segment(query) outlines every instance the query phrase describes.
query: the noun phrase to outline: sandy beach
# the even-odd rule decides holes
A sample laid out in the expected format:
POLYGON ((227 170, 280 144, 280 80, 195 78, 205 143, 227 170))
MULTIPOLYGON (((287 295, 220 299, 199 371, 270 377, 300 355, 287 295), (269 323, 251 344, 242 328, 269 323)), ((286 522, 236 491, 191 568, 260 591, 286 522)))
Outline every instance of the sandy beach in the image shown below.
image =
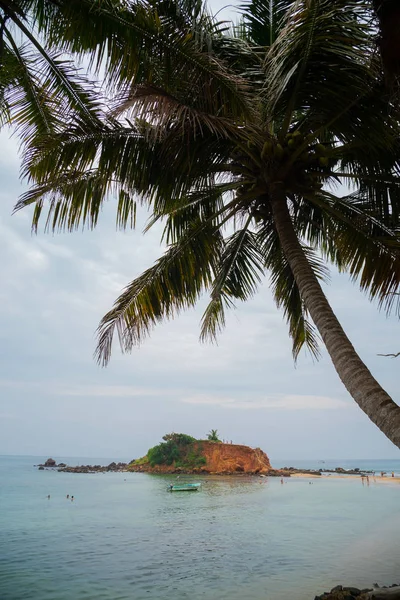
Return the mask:
MULTIPOLYGON (((315 479, 331 479, 346 480, 350 479, 355 480, 361 480, 361 475, 339 475, 335 474, 329 475, 330 474, 318 475, 303 473, 294 473, 289 476, 292 478, 315 479)), ((369 483, 395 483, 400 484, 400 477, 396 477, 386 476, 382 477, 379 475, 375 476, 369 475, 369 483)))

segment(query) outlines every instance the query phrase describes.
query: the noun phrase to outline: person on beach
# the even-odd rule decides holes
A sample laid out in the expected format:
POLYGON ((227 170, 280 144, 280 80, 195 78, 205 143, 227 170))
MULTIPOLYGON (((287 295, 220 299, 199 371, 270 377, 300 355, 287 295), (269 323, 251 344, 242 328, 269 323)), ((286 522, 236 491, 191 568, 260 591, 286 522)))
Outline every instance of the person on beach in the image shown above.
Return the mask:
POLYGON ((281 479, 281 484, 283 484, 284 483, 283 476, 281 479))
POLYGON ((394 477, 394 473, 393 471, 391 475, 392 477, 393 479, 394 477))

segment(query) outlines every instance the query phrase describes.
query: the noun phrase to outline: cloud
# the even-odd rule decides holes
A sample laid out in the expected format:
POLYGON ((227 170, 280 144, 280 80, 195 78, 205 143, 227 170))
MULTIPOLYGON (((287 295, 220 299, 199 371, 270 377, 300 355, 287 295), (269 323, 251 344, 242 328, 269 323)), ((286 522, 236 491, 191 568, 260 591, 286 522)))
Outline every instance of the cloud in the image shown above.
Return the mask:
POLYGON ((182 402, 189 404, 200 405, 218 406, 224 408, 244 410, 266 409, 293 410, 325 410, 346 409, 350 406, 347 402, 334 398, 323 396, 293 395, 276 395, 245 400, 222 396, 195 395, 182 399, 182 402))
POLYGON ((19 269, 27 271, 32 270, 39 271, 47 269, 49 263, 46 255, 41 249, 26 241, 15 231, 14 231, 3 223, 0 217, 0 234, 3 248, 5 248, 12 262, 17 264, 19 269))
MULTIPOLYGON (((161 394, 165 395, 166 392, 160 388, 139 388, 131 386, 111 385, 97 386, 99 385, 77 385, 70 387, 64 387, 62 386, 55 390, 55 393, 60 396, 79 397, 94 397, 125 398, 158 396, 161 394)), ((172 391, 169 391, 169 395, 171 395, 172 391)))

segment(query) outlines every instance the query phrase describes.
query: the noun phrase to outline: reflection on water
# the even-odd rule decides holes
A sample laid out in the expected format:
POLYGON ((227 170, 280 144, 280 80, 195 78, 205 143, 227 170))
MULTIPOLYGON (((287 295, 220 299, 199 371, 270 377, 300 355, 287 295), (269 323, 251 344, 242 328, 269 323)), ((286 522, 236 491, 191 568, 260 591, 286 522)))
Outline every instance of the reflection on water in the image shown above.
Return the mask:
MULTIPOLYGON (((395 582, 399 577, 400 551, 398 536, 400 521, 400 486, 374 485, 363 487, 359 481, 313 480, 291 479, 282 485, 279 479, 240 477, 206 477, 200 492, 168 493, 166 488, 175 478, 142 474, 111 474, 79 475, 33 470, 29 460, 11 468, 5 459, 1 459, 0 519, 0 599, 5 600, 131 600, 154 599, 179 600, 189 598, 243 600, 285 600, 290 597, 306 600, 338 583, 366 586, 376 581, 382 584, 395 582), (73 504, 66 499, 67 492, 76 496, 73 504)), ((196 477, 181 477, 179 481, 196 481, 196 477)))

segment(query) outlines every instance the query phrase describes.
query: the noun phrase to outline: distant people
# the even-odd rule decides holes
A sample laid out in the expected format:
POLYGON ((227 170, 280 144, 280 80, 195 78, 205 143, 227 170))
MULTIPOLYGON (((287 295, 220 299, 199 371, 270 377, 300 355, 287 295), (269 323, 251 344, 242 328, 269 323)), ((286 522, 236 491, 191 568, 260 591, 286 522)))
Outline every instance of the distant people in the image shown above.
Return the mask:
POLYGON ((284 483, 283 476, 281 479, 281 484, 283 484, 284 483))
POLYGON ((47 497, 49 500, 51 496, 50 497, 50 493, 47 497))
POLYGON ((74 500, 74 496, 72 494, 71 498, 71 502, 75 501, 74 500))
POLYGON ((70 497, 68 493, 66 496, 67 499, 70 499, 68 498, 70 497))
POLYGON ((366 479, 366 480, 368 487, 370 484, 369 477, 367 474, 366 479))
POLYGON ((392 477, 393 479, 394 477, 394 473, 393 471, 391 475, 392 477))

